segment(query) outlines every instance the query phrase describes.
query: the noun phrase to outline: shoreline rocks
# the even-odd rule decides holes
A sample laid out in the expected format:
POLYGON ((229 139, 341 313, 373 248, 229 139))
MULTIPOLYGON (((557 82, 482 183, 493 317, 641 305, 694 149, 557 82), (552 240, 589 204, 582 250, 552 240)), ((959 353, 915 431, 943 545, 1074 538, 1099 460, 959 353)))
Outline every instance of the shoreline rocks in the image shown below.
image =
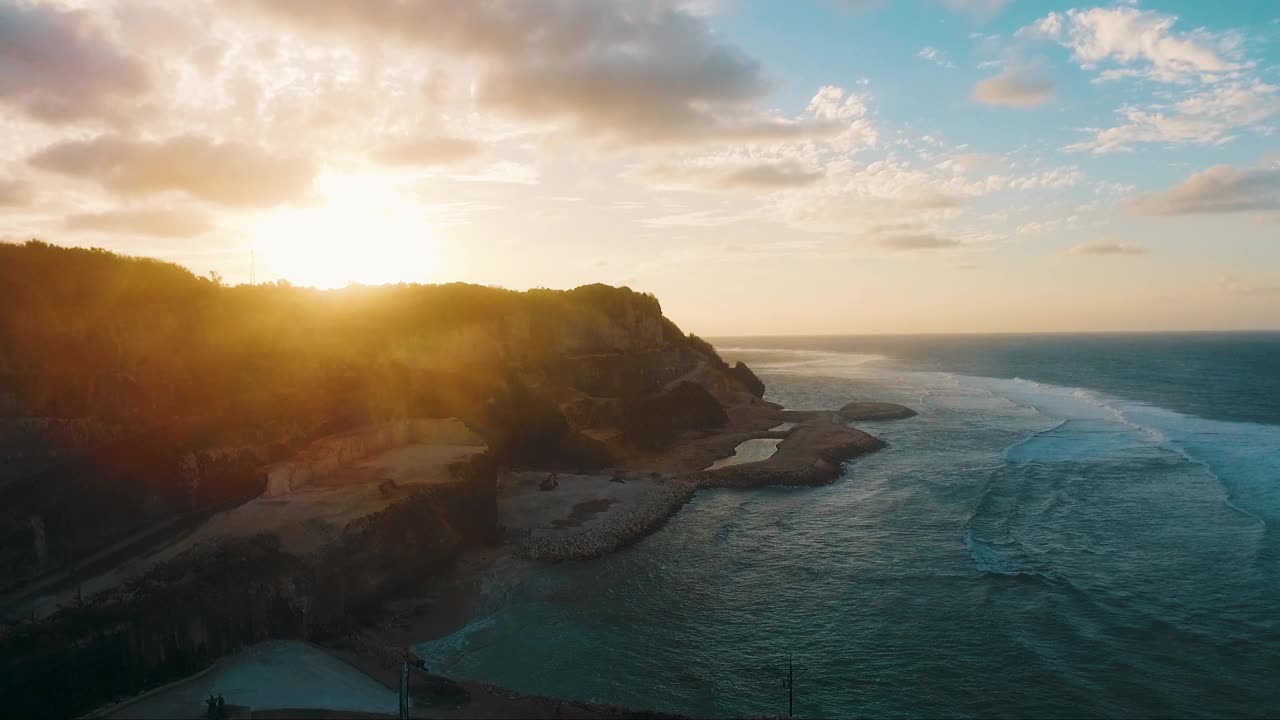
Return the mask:
POLYGON ((698 484, 688 478, 661 478, 657 488, 643 501, 578 533, 562 536, 530 536, 517 543, 515 550, 517 556, 530 560, 551 562, 589 559, 602 556, 641 539, 659 528, 690 499, 698 488, 698 484))
POLYGON ((869 421, 899 419, 903 419, 917 416, 917 412, 908 407, 894 403, 882 402, 862 402, 856 401, 845 404, 838 412, 846 421, 869 421))
MULTIPOLYGON (((602 556, 641 539, 658 529, 701 489, 751 489, 772 486, 822 486, 831 484, 840 478, 844 462, 887 446, 882 440, 862 431, 844 425, 838 413, 788 411, 798 424, 787 432, 760 431, 753 436, 781 436, 782 441, 774 454, 764 460, 691 473, 660 475, 655 481, 652 475, 643 479, 657 484, 644 495, 630 498, 619 510, 573 534, 557 534, 543 527, 527 527, 524 537, 515 541, 515 553, 524 559, 553 562, 591 559, 602 556)), ((609 483, 616 475, 598 477, 598 482, 609 483)), ((628 486, 642 482, 634 478, 628 486)))

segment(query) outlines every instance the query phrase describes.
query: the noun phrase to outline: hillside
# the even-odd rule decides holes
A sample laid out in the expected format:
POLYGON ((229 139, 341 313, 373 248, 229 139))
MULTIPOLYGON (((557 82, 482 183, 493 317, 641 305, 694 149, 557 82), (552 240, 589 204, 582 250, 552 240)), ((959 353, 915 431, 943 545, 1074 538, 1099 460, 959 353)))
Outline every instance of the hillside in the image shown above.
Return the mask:
POLYGON ((170 263, 35 242, 0 245, 0 286, 7 288, 0 314, 0 454, 0 568, 5 587, 31 580, 168 519, 242 502, 262 492, 264 465, 291 457, 317 438, 377 423, 412 417, 458 417, 484 438, 499 465, 524 468, 593 468, 669 445, 688 430, 724 423, 724 406, 755 402, 763 390, 749 370, 727 368, 709 345, 677 329, 652 295, 601 285, 521 292, 463 284, 360 287, 323 291, 280 284, 229 287, 170 263))

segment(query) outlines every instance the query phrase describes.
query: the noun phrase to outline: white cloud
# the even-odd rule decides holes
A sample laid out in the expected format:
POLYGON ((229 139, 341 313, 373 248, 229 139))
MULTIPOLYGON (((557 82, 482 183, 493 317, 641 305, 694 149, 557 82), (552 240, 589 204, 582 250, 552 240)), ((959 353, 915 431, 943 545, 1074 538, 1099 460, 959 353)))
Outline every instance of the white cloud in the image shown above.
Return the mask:
POLYGON ((1016 190, 1052 189, 1061 189, 1075 186, 1084 180, 1084 173, 1075 167, 1066 167, 1062 168, 1056 168, 1038 173, 1011 179, 1009 187, 1016 190))
POLYGON ((875 127, 865 116, 867 112, 866 98, 834 86, 824 86, 810 99, 804 115, 794 118, 794 122, 823 123, 840 130, 824 137, 794 139, 788 142, 742 143, 727 147, 705 147, 676 154, 664 153, 661 159, 632 167, 624 176, 664 189, 719 191, 732 190, 777 191, 811 186, 824 179, 824 166, 876 145, 878 137, 875 127))
POLYGON ((474 101, 479 106, 522 122, 569 128, 583 136, 619 144, 695 143, 702 141, 785 140, 830 132, 828 124, 787 121, 759 108, 772 86, 758 60, 715 34, 707 18, 678 3, 658 1, 643 4, 558 2, 533 0, 511 3, 482 3, 469 0, 439 0, 429 3, 323 0, 301 3, 276 0, 253 0, 248 3, 263 16, 308 36, 340 42, 372 40, 395 42, 407 50, 435 53, 470 62, 476 73, 474 101))
POLYGON ((929 61, 941 67, 948 68, 952 68, 956 67, 943 51, 931 46, 924 46, 917 54, 918 57, 929 61))
POLYGON ((1186 32, 1175 32, 1176 16, 1129 7, 1073 9, 1063 14, 1053 12, 1018 31, 1019 36, 1053 40, 1070 49, 1075 60, 1085 69, 1100 69, 1106 62, 1116 66, 1103 71, 1103 78, 1110 79, 1132 76, 1139 76, 1166 82, 1182 82, 1197 79, 1209 81, 1231 76, 1245 66, 1236 60, 1241 40, 1236 33, 1213 33, 1203 29, 1186 32))
POLYGON ((1109 128, 1091 129, 1093 137, 1065 147, 1069 151, 1085 151, 1098 154, 1127 150, 1136 144, 1147 143, 1191 144, 1214 144, 1232 140, 1234 132, 1254 126, 1280 113, 1280 88, 1260 81, 1214 85, 1172 104, 1155 105, 1144 108, 1133 106, 1122 107, 1119 112, 1125 123, 1109 128))

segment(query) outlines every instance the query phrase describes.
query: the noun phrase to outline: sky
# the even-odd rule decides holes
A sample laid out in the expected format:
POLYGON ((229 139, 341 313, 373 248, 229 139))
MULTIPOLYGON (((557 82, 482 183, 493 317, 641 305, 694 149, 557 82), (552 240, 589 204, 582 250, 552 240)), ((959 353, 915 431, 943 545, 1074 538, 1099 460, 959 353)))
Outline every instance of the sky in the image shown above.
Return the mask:
POLYGON ((0 239, 95 247, 170 260, 233 284, 280 280, 327 288, 359 283, 463 281, 521 289, 603 282, 655 293, 676 323, 702 335, 1280 329, 1280 2, 1170 2, 1063 3, 1028 0, 638 0, 634 2, 289 0, 35 2, 0 0, 0 239))

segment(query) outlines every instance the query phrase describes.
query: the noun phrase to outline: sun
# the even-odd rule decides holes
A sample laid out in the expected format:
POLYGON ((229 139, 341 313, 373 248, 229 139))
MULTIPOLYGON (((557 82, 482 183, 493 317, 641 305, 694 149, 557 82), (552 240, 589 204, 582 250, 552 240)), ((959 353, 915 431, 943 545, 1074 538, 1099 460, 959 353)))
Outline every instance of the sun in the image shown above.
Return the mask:
POLYGON ((317 182, 324 203, 315 207, 281 208, 262 217, 252 230, 260 278, 285 279, 295 284, 332 289, 354 283, 371 284, 432 281, 438 266, 438 227, 423 207, 406 199, 389 178, 372 173, 322 175, 317 182))

